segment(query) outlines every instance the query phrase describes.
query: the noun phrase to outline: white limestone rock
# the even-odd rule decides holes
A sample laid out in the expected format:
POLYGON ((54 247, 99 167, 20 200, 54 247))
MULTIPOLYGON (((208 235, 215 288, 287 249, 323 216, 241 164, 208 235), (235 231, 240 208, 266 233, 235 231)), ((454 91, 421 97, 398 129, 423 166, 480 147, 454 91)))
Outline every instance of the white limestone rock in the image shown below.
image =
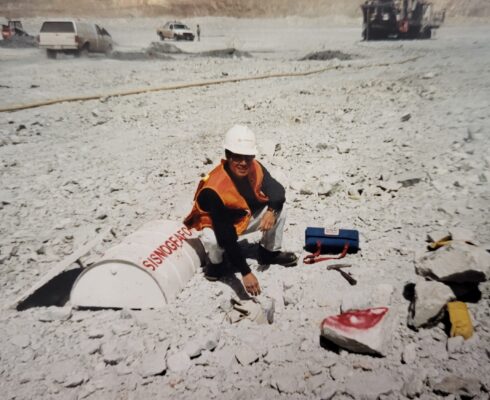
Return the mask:
POLYGON ((100 342, 88 339, 86 339, 81 343, 80 347, 82 355, 83 354, 88 354, 90 355, 95 354, 100 352, 101 348, 101 344, 100 342))
POLYGON ((285 362, 288 358, 289 354, 288 353, 288 349, 287 349, 283 347, 273 347, 268 350, 268 354, 264 357, 264 361, 268 364, 279 364, 285 362))
POLYGON ((425 374, 421 376, 421 375, 415 372, 413 372, 404 380, 401 392, 403 395, 411 399, 416 398, 423 392, 424 388, 424 382, 426 378, 425 374))
POLYGON ((450 356, 457 353, 461 353, 462 351, 465 339, 461 336, 454 336, 456 337, 452 337, 448 338, 447 343, 447 350, 450 356))
POLYGON ((342 177, 339 175, 332 174, 334 175, 328 175, 323 177, 319 179, 317 183, 317 187, 316 191, 318 195, 328 196, 333 194, 341 189, 342 185, 342 177))
POLYGON ((194 361, 195 365, 207 366, 210 365, 213 359, 212 356, 213 352, 212 354, 210 351, 205 350, 203 351, 202 351, 200 356, 194 361))
POLYGON ((321 334, 324 338, 347 350, 358 353, 385 355, 390 341, 394 323, 394 315, 386 306, 377 308, 353 311, 334 316, 327 317, 322 323, 321 334))
POLYGON ((261 306, 263 310, 265 318, 266 319, 268 324, 272 324, 274 320, 275 306, 275 299, 270 297, 266 297, 260 301, 261 306))
POLYGON ((130 332, 131 334, 132 329, 131 327, 124 324, 118 324, 116 323, 111 326, 111 330, 114 335, 121 337, 129 334, 130 332))
POLYGON ((303 377, 304 375, 304 371, 297 367, 284 367, 276 370, 272 372, 271 379, 271 386, 277 389, 281 393, 292 394, 299 393, 303 393, 306 389, 306 384, 303 377))
POLYGON ((17 359, 19 362, 24 363, 29 363, 33 361, 35 357, 35 353, 32 349, 28 348, 26 348, 22 350, 17 359))
POLYGON ((306 383, 308 390, 313 391, 311 392, 316 391, 329 380, 324 374, 319 374, 312 376, 307 379, 306 383))
POLYGON ((113 343, 106 343, 102 345, 101 350, 104 362, 107 364, 112 365, 116 365, 121 362, 124 358, 123 349, 120 348, 120 347, 113 343))
POLYGON ((204 338, 202 345, 202 350, 204 350, 213 351, 218 345, 220 340, 221 334, 222 333, 218 330, 215 331, 210 333, 204 338))
POLYGON ((414 364, 417 358, 417 353, 416 344, 414 343, 410 343, 404 347, 402 354, 402 362, 409 365, 414 364))
POLYGON ((122 308, 120 312, 120 318, 123 319, 133 319, 134 317, 134 315, 132 310, 127 308, 122 308))
POLYGON ((315 180, 311 180, 304 183, 301 187, 299 191, 300 191, 300 194, 308 196, 312 195, 316 193, 317 193, 317 189, 318 183, 316 179, 315 180))
POLYGON ((73 388, 79 386, 85 382, 88 379, 85 374, 78 372, 73 372, 69 374, 68 374, 66 378, 63 383, 63 387, 64 386, 68 388, 73 388))
POLYGON ((93 327, 88 331, 87 335, 89 339, 98 339, 104 337, 105 332, 99 328, 97 327, 93 327))
POLYGON ((217 364, 221 367, 225 369, 228 369, 238 361, 236 361, 235 352, 229 347, 224 347, 220 349, 219 349, 214 352, 212 357, 217 364))
POLYGON ((337 394, 338 390, 336 387, 326 386, 322 386, 319 390, 315 390, 314 392, 317 397, 316 398, 323 400, 330 400, 334 399, 337 394))
POLYGON ((313 376, 321 374, 323 370, 323 365, 317 361, 315 360, 309 360, 307 363, 307 367, 310 374, 313 376))
POLYGON ((72 313, 72 307, 56 307, 52 306, 43 311, 39 317, 39 320, 43 322, 66 321, 71 317, 72 313))
POLYGON ((201 343, 197 341, 193 340, 195 341, 191 341, 187 342, 184 348, 185 353, 191 358, 199 357, 201 355, 203 348, 201 343))
POLYGON ((487 280, 490 275, 490 255, 484 249, 461 242, 454 242, 441 248, 422 257, 416 264, 416 270, 417 274, 433 279, 444 282, 465 283, 477 283, 487 280))
POLYGON ((466 398, 477 398, 480 394, 480 390, 481 384, 479 380, 474 378, 464 378, 454 375, 449 375, 442 379, 442 380, 431 385, 434 393, 438 394, 447 395, 454 395, 463 396, 466 398))
POLYGON ((351 145, 350 142, 341 142, 336 144, 338 154, 345 154, 349 153, 351 149, 351 145))
POLYGON ((431 71, 429 72, 428 72, 422 76, 422 79, 427 80, 432 79, 438 75, 436 72, 431 71))
POLYGON ((254 349, 247 345, 242 345, 236 350, 235 355, 237 360, 240 364, 244 366, 249 365, 255 362, 259 359, 259 355, 254 349))
POLYGON ((447 303, 455 298, 454 294, 449 287, 439 282, 425 281, 421 281, 415 285, 415 294, 414 299, 410 307, 410 313, 408 323, 411 327, 418 328, 435 324, 441 316, 442 313, 447 303))
POLYGON ((100 389, 90 382, 86 384, 81 388, 80 389, 77 399, 82 400, 89 397, 93 394, 98 390, 100 390, 100 389))
POLYGON ((376 400, 380 398, 380 396, 388 396, 398 392, 401 389, 402 383, 389 373, 385 373, 381 374, 377 373, 355 373, 354 375, 348 378, 345 382, 345 391, 355 398, 357 399, 370 400, 376 400))
POLYGON ((21 349, 28 347, 30 344, 31 343, 29 335, 21 334, 19 335, 17 335, 12 338, 11 337, 11 342, 18 347, 23 348, 21 349))
POLYGON ((123 363, 119 363, 115 368, 116 374, 119 376, 124 376, 132 374, 134 371, 134 369, 123 363))
POLYGON ((50 364, 49 372, 53 382, 61 384, 67 387, 72 384, 76 386, 75 383, 81 379, 83 383, 85 376, 81 371, 77 371, 80 369, 80 365, 74 360, 63 360, 65 361, 54 362, 50 364))
POLYGON ((147 354, 143 357, 139 368, 140 374, 144 379, 151 376, 160 375, 164 373, 167 368, 167 364, 166 359, 167 349, 163 350, 160 350, 153 353, 147 354))
POLYGON ((185 352, 186 351, 180 351, 180 352, 170 355, 167 359, 167 363, 168 369, 172 372, 183 372, 187 370, 192 364, 190 358, 185 352))
MULTIPOLYGON (((274 308, 273 312, 280 314, 284 309, 284 302, 283 298, 284 292, 283 285, 281 281, 274 280, 267 289, 268 294, 273 301, 274 308)), ((267 316, 267 311, 266 314, 267 316)))

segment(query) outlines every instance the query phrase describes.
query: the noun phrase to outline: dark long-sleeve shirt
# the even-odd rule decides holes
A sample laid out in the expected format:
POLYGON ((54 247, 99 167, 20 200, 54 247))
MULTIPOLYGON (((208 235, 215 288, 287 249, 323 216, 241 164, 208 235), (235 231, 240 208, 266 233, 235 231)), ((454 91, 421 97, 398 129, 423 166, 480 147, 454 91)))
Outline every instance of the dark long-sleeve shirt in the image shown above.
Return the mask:
MULTIPOLYGON (((238 243, 238 236, 233 222, 247 214, 245 210, 233 210, 226 207, 221 199, 215 191, 211 189, 203 189, 197 199, 200 208, 210 214, 213 224, 213 229, 217 239, 219 246, 223 248, 231 264, 238 268, 241 274, 245 275, 251 272, 241 249, 238 243)), ((285 190, 283 186, 271 176, 267 169, 261 165, 264 175, 261 191, 270 199, 266 204, 258 201, 248 179, 235 177, 230 171, 227 164, 225 164, 225 169, 235 185, 238 191, 245 200, 253 214, 259 213, 265 205, 277 211, 281 211, 285 200, 285 190)))

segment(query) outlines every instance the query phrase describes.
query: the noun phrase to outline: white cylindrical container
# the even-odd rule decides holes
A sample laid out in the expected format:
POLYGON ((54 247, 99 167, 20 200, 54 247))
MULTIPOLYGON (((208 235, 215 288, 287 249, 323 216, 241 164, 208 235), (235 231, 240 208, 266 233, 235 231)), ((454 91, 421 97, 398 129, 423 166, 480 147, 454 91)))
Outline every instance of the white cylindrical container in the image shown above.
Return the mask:
POLYGON ((194 233, 181 224, 174 221, 159 220, 148 223, 134 233, 125 238, 121 243, 109 249, 100 260, 83 271, 73 285, 70 297, 71 304, 76 307, 105 308, 125 308, 138 309, 163 307, 181 292, 186 284, 193 276, 201 265, 204 259, 204 249, 194 233))

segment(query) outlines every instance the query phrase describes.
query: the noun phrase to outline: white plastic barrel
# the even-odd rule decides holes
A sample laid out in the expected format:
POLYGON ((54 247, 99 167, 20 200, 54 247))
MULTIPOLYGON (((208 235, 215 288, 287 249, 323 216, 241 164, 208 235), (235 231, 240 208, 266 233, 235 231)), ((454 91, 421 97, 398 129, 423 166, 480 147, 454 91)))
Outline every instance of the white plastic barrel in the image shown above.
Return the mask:
POLYGON ((158 220, 147 223, 140 229, 127 237, 119 244, 111 248, 103 255, 102 259, 83 271, 75 282, 71 291, 70 300, 71 304, 76 307, 113 308, 129 308, 134 309, 159 308, 164 306, 179 294, 201 265, 204 258, 204 252, 200 242, 193 233, 180 223, 166 220, 158 220))

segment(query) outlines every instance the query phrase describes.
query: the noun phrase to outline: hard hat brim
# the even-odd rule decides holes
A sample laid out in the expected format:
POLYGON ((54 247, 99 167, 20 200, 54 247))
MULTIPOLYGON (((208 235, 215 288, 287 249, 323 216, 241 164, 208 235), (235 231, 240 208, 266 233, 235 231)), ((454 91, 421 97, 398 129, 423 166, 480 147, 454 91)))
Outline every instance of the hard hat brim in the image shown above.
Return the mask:
POLYGON ((257 150, 256 148, 248 150, 245 150, 242 148, 230 146, 224 146, 224 149, 229 151, 235 154, 240 155, 245 155, 256 156, 257 154, 257 150))

